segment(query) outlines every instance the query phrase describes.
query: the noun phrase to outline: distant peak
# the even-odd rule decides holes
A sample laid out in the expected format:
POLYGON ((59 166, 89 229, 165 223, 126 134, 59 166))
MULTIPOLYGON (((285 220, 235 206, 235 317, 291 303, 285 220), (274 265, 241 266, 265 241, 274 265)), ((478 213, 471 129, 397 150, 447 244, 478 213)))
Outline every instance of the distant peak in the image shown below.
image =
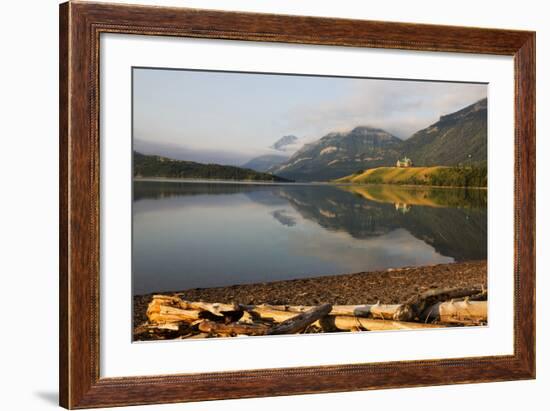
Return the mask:
POLYGON ((356 126, 352 131, 352 133, 363 132, 383 132, 385 131, 379 128, 366 125, 356 126))
POLYGON ((483 98, 455 112, 448 114, 440 116, 440 121, 459 119, 472 113, 487 109, 487 98, 483 98))
POLYGON ((349 131, 331 132, 322 137, 319 141, 325 141, 335 139, 358 138, 364 138, 391 139, 397 138, 390 133, 380 128, 366 125, 360 125, 362 126, 357 126, 350 130, 349 131))
POLYGON ((270 148, 272 148, 279 151, 286 151, 287 147, 294 144, 298 139, 299 138, 294 135, 285 135, 275 142, 270 148))
POLYGON ((373 131, 377 131, 381 129, 380 128, 366 125, 361 125, 363 126, 358 126, 353 129, 352 131, 363 130, 373 131))

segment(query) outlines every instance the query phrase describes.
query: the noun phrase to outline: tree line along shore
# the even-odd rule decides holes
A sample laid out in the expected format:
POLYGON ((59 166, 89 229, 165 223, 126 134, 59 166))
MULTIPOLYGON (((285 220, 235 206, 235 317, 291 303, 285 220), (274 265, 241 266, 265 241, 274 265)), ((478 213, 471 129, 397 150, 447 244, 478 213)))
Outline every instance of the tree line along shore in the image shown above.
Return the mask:
MULTIPOLYGON (((483 188, 487 188, 487 166, 431 166, 429 167, 378 167, 365 170, 359 170, 350 175, 335 179, 321 182, 341 184, 383 184, 420 186, 483 188)), ((239 167, 214 164, 203 164, 194 162, 175 160, 163 157, 146 155, 134 152, 134 178, 163 178, 187 180, 199 179, 210 180, 264 182, 286 182, 291 183, 295 181, 272 174, 239 167)))

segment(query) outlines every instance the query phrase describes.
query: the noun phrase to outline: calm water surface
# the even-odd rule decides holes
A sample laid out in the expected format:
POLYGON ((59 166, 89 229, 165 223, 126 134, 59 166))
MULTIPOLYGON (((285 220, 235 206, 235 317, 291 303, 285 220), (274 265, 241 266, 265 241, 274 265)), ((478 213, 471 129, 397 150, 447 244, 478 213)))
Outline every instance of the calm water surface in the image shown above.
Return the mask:
POLYGON ((239 184, 235 183, 135 181, 133 207, 133 293, 138 294, 160 291, 173 291, 199 287, 211 287, 358 272, 404 266, 432 264, 487 258, 487 219, 485 190, 410 188, 395 186, 359 186, 239 184))

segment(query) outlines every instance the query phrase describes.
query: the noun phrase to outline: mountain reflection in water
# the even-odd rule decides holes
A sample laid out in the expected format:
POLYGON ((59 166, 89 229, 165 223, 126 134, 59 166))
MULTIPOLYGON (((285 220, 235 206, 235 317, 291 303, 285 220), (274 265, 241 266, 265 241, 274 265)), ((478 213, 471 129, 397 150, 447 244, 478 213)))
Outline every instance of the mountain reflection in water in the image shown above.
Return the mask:
POLYGON ((172 291, 200 287, 210 287, 382 269, 410 265, 421 265, 487 258, 487 190, 388 186, 282 185, 194 182, 135 181, 133 213, 133 287, 135 295, 156 291, 172 291))

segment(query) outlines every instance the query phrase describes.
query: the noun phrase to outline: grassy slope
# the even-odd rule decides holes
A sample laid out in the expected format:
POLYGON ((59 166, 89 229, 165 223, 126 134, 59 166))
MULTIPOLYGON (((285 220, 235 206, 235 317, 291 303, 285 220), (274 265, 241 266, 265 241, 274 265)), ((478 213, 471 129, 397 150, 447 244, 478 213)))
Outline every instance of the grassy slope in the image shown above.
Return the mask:
POLYGON ((408 168, 386 167, 380 167, 371 169, 335 180, 336 182, 347 183, 367 183, 390 184, 406 184, 416 180, 420 182, 428 183, 428 176, 436 173, 445 168, 440 166, 433 166, 431 167, 412 167, 408 168))

